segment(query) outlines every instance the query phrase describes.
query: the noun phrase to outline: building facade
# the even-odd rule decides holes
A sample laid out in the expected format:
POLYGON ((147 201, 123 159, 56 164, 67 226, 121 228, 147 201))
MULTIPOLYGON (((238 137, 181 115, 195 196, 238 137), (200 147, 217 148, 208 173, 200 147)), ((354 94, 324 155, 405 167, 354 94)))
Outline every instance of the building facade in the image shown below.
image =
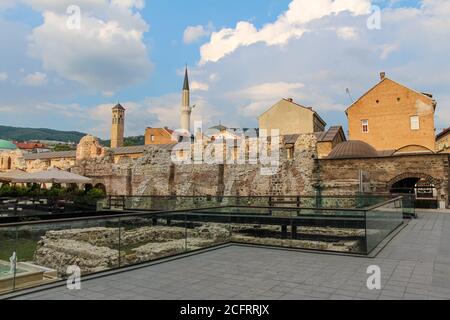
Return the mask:
POLYGON ((349 128, 349 140, 358 140, 366 142, 378 150, 393 150, 399 153, 424 152, 435 152, 435 132, 434 117, 436 104, 431 95, 418 92, 387 78, 384 73, 381 73, 381 81, 377 84, 354 103, 346 110, 349 128))
POLYGON ((445 129, 436 136, 436 152, 441 153, 450 153, 450 127, 445 129))
POLYGON ((332 151, 335 147, 344 142, 347 141, 345 134, 341 126, 331 126, 327 131, 316 133, 317 139, 317 151, 319 159, 326 158, 332 151))
POLYGON ((282 99, 258 117, 259 127, 260 130, 266 130, 269 135, 271 130, 279 130, 280 135, 287 135, 320 132, 325 131, 326 123, 312 108, 306 107, 296 103, 291 99, 282 99))
POLYGON ((173 143, 172 136, 172 135, 174 131, 166 127, 164 128, 154 128, 148 127, 145 131, 145 145, 153 145, 166 144, 173 143))

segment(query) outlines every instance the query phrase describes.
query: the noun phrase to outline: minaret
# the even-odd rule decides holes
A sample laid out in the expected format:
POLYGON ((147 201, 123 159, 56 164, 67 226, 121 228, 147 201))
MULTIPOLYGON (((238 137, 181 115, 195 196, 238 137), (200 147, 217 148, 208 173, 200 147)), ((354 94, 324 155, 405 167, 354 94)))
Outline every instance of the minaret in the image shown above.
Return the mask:
POLYGON ((111 148, 114 148, 123 147, 124 141, 124 130, 125 110, 119 102, 112 110, 112 116, 111 139, 111 148))
POLYGON ((186 66, 184 81, 182 95, 181 119, 180 124, 180 128, 186 131, 190 132, 190 118, 192 110, 191 106, 190 105, 190 95, 189 86, 188 71, 186 66))

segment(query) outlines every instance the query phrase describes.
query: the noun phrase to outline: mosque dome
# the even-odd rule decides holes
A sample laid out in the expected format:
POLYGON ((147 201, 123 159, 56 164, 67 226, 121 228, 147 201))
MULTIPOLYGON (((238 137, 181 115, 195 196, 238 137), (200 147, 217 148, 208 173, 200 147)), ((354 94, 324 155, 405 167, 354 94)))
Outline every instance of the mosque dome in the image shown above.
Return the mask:
POLYGON ((0 150, 17 150, 17 149, 16 145, 8 141, 0 139, 0 150))
POLYGON ((352 140, 344 142, 337 145, 326 158, 331 159, 342 159, 361 158, 365 158, 378 157, 379 155, 376 149, 367 143, 362 141, 356 140, 352 140))

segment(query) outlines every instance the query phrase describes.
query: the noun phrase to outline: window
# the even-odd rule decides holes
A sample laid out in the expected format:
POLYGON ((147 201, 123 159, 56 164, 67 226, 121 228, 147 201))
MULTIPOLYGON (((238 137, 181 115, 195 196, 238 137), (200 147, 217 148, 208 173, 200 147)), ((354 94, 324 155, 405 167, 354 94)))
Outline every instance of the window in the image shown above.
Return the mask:
POLYGON ((420 125, 419 116, 414 116, 410 117, 410 122, 411 130, 418 130, 420 129, 420 125))
POLYGON ((368 133, 369 131, 369 121, 367 120, 362 120, 362 132, 364 133, 368 133))
POLYGON ((151 135, 151 141, 154 142, 155 140, 155 136, 153 135, 151 135))
POLYGON ((294 155, 294 147, 288 147, 287 150, 287 159, 289 160, 293 159, 294 155))

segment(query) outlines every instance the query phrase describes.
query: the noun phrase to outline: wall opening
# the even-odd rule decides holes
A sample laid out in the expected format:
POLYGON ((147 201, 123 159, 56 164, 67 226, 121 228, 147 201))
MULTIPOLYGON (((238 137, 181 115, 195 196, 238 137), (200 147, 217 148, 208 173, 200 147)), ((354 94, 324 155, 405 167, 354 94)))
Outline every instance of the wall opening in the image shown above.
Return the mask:
POLYGON ((409 194, 414 196, 415 202, 415 207, 420 208, 431 208, 435 209, 438 208, 437 190, 435 186, 431 177, 424 177, 413 176, 409 177, 404 177, 393 183, 390 188, 390 193, 397 194, 409 194))
POLYGON ((95 188, 103 191, 106 196, 106 188, 104 184, 100 183, 99 183, 95 185, 95 188))

